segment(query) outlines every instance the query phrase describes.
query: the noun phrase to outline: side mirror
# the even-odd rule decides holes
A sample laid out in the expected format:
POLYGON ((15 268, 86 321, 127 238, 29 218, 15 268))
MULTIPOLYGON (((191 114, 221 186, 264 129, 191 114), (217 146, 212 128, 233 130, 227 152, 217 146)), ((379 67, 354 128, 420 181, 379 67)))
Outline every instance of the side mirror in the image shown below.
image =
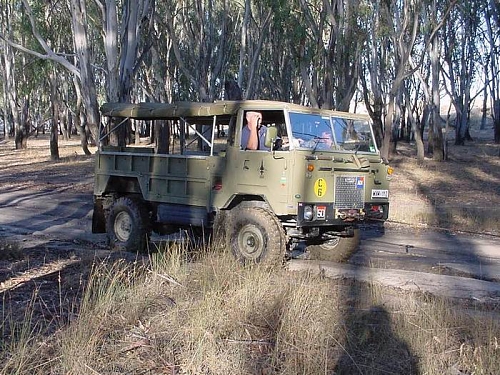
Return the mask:
POLYGON ((278 130, 276 127, 272 126, 268 127, 267 126, 265 141, 264 143, 266 148, 267 148, 271 149, 277 137, 278 131, 278 130))

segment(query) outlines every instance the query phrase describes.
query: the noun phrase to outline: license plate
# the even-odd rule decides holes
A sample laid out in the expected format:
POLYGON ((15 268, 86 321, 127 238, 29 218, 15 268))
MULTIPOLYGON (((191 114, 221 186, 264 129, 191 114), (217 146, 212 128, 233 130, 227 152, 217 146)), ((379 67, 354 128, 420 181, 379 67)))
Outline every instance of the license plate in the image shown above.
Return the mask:
POLYGON ((386 190, 373 189, 371 194, 371 198, 388 198, 389 196, 389 192, 390 191, 386 190))
POLYGON ((326 206, 317 206, 316 214, 316 218, 319 219, 325 219, 326 217, 326 206))

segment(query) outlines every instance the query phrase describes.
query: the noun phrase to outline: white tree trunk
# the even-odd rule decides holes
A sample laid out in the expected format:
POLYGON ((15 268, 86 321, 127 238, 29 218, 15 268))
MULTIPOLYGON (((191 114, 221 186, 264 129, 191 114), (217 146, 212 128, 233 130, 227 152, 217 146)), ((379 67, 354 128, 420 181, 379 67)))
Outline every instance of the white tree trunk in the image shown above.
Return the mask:
POLYGON ((97 100, 95 81, 91 61, 91 53, 88 42, 87 29, 86 0, 70 0, 75 47, 80 69, 81 91, 87 117, 87 124, 94 140, 97 144, 99 140, 100 117, 97 100))

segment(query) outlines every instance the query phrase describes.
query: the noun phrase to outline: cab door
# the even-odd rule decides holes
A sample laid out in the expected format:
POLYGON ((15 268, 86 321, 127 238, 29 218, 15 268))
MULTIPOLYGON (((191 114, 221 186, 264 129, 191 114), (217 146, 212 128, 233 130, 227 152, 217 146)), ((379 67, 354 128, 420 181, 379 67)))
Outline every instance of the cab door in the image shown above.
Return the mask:
POLYGON ((275 210, 282 211, 278 207, 279 205, 286 204, 288 195, 289 169, 289 161, 285 158, 276 155, 284 152, 260 151, 252 151, 240 150, 239 155, 238 162, 236 166, 237 170, 236 174, 240 176, 236 182, 237 191, 241 194, 262 196, 275 210))

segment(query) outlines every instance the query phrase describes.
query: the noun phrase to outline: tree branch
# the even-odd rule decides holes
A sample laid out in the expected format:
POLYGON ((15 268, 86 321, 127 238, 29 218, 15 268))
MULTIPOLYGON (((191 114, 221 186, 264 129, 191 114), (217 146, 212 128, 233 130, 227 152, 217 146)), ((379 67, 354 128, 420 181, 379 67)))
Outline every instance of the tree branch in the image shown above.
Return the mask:
POLYGON ((40 45, 47 54, 43 54, 29 49, 24 46, 7 39, 0 33, 0 38, 2 39, 12 47, 24 53, 26 53, 36 57, 40 59, 53 61, 61 65, 69 71, 80 79, 80 72, 78 68, 63 57, 57 54, 50 48, 46 42, 42 37, 38 31, 33 14, 31 8, 26 0, 22 0, 23 4, 26 9, 28 16, 30 20, 32 32, 34 36, 40 45))

